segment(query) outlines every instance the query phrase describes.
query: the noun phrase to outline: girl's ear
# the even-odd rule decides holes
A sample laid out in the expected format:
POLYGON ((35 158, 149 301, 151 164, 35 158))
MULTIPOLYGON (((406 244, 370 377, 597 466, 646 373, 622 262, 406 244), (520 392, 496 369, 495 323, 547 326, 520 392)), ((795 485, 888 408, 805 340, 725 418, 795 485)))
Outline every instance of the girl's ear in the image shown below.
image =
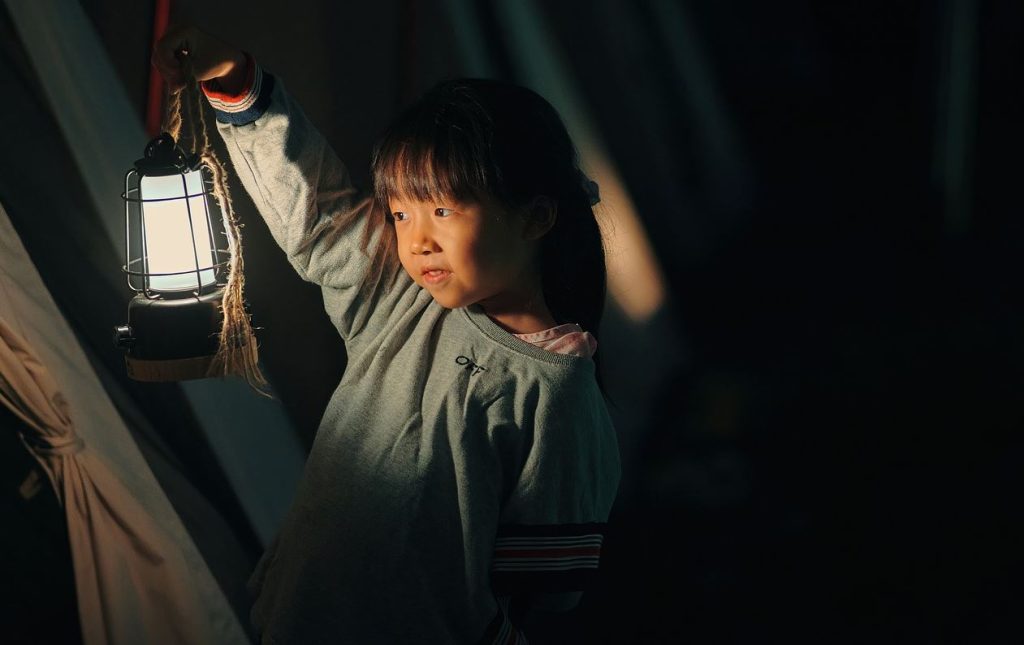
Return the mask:
POLYGON ((530 203, 526 210, 525 225, 523 234, 524 240, 538 240, 548 233, 555 224, 557 216, 557 204, 550 198, 543 196, 538 196, 530 203))

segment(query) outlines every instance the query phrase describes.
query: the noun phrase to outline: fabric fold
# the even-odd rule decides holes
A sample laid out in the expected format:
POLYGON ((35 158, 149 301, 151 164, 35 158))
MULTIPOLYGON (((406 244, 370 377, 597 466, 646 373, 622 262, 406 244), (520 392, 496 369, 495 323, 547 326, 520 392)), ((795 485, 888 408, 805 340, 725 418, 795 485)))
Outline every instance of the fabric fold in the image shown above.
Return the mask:
POLYGON ((7 321, 0 317, 0 402, 25 423, 20 438, 46 474, 66 512, 83 639, 86 645, 129 643, 244 642, 243 634, 227 625, 210 625, 207 612, 191 589, 191 575, 178 545, 167 535, 131 491, 75 432, 73 412, 53 377, 25 341, 7 321))

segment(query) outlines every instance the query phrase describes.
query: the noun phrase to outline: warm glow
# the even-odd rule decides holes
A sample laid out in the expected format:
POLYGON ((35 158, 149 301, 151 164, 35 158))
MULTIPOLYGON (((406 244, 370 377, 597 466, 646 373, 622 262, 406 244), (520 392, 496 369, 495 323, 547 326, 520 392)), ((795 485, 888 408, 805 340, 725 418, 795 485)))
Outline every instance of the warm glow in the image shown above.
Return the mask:
POLYGON ((632 200, 622 180, 608 157, 596 146, 586 141, 580 146, 584 164, 590 177, 600 185, 601 202, 595 208, 605 244, 609 295, 630 319, 639 323, 648 320, 663 304, 666 297, 664 280, 654 252, 632 200))
POLYGON ((215 271, 212 267, 216 263, 210 233, 201 173, 194 170, 183 175, 143 176, 140 185, 140 193, 143 199, 142 220, 145 250, 147 260, 146 273, 153 274, 185 272, 178 275, 149 275, 148 287, 157 291, 198 290, 196 269, 199 265, 202 287, 215 282, 215 271), (155 202, 147 200, 181 198, 155 202), (185 194, 198 196, 188 198, 186 206, 185 194), (191 231, 189 224, 189 208, 191 212, 191 231))

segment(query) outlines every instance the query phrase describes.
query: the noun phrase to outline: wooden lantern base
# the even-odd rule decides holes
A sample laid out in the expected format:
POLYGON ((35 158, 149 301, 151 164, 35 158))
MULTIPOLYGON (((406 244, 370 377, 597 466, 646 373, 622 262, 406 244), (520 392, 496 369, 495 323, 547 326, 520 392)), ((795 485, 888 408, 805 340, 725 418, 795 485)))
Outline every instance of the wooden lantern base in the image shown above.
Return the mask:
POLYGON ((181 359, 163 360, 147 360, 125 356, 126 367, 128 376, 134 380, 148 382, 163 382, 199 379, 207 377, 213 359, 212 355, 181 359))
MULTIPOLYGON (((222 289, 205 294, 174 297, 150 298, 140 294, 129 303, 128 325, 115 329, 115 344, 126 350, 125 361, 128 376, 134 380, 150 382, 178 381, 223 376, 223 367, 211 373, 211 367, 219 347, 219 336, 222 322, 221 311, 222 289)), ((251 333, 245 342, 244 349, 250 353, 251 365, 257 361, 257 345, 255 337, 251 333)))

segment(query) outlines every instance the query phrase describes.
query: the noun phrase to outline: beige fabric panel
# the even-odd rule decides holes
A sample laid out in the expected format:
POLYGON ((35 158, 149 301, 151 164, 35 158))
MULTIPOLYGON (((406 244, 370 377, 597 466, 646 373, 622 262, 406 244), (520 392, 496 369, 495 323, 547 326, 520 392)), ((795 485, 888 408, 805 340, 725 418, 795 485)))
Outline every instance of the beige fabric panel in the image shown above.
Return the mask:
POLYGON ((181 522, 157 482, 129 432, 91 368, 76 339, 39 276, 4 211, 0 205, 0 401, 35 431, 22 439, 46 473, 66 511, 84 643, 244 643, 249 641, 181 522))

